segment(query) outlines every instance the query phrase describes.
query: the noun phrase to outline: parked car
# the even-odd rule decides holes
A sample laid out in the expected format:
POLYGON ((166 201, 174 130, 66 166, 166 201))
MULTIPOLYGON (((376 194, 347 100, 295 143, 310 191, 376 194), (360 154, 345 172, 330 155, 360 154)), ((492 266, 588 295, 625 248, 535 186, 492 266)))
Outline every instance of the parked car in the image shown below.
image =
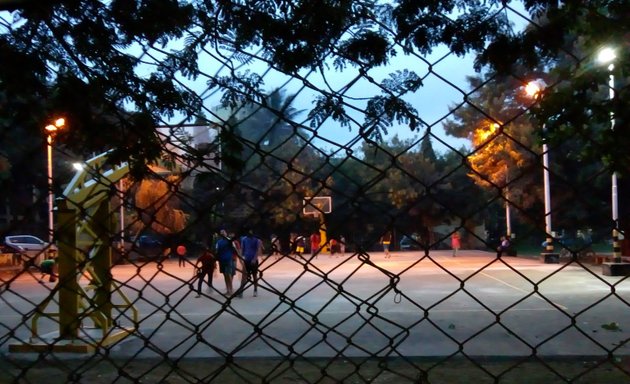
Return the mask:
POLYGON ((424 238, 420 235, 416 233, 409 235, 404 235, 401 239, 399 243, 400 249, 401 251, 420 250, 425 248, 429 244, 431 250, 441 250, 450 248, 450 244, 449 237, 442 234, 438 232, 430 232, 430 238, 424 238))
POLYGON ((125 243, 125 247, 128 253, 129 260, 135 260, 139 259, 144 260, 160 259, 163 255, 165 245, 164 247, 162 240, 156 235, 140 235, 134 241, 125 243))
POLYGON ((141 235, 137 240, 137 244, 139 248, 158 248, 162 246, 162 242, 157 238, 153 236, 149 235, 141 235))
POLYGON ((27 266, 37 266, 45 259, 47 254, 52 254, 56 256, 57 250, 56 245, 48 243, 33 235, 11 235, 5 237, 4 242, 5 246, 12 252, 20 254, 21 261, 27 266))

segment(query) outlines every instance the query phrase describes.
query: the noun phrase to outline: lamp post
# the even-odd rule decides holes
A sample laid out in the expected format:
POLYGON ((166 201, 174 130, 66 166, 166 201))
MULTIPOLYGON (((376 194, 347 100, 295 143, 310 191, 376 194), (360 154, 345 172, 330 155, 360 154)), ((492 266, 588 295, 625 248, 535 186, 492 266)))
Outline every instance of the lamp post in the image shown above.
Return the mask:
MULTIPOLYGON (((545 221, 545 231, 546 235, 545 248, 545 253, 553 253, 554 248, 553 244, 551 212, 551 197, 549 171, 549 157, 546 136, 546 127, 544 122, 542 127, 543 131, 543 142, 542 146, 543 166, 544 205, 545 221)), ((540 97, 541 91, 540 85, 536 81, 532 81, 526 84, 525 90, 527 94, 537 99, 540 97)))
POLYGON ((120 236, 120 244, 119 244, 121 255, 124 251, 125 247, 125 215, 124 208, 125 210, 124 203, 124 184, 123 179, 120 179, 118 183, 119 195, 120 204, 119 211, 120 236))
POLYGON ((53 179, 52 154, 52 147, 53 139, 57 131, 65 126, 65 118, 58 118, 53 121, 53 123, 45 126, 45 130, 47 134, 47 163, 48 185, 48 237, 49 243, 52 243, 54 239, 54 227, 53 218, 54 202, 53 179))
MULTIPOLYGON (((613 239, 613 253, 614 261, 617 263, 621 262, 621 248, 619 240, 618 192, 617 181, 617 173, 613 170, 611 184, 612 194, 611 198, 613 227, 612 235, 613 239)), ((598 62, 602 64, 608 64, 609 78, 609 97, 611 104, 615 97, 615 81, 613 72, 614 68, 613 62, 616 58, 616 54, 614 50, 608 47, 605 47, 600 50, 597 57, 598 62)), ((614 112, 611 108, 610 116, 611 130, 614 130, 615 126, 615 119, 614 112)))
POLYGON ((508 187, 509 179, 509 168, 506 163, 505 170, 506 174, 505 179, 506 184, 505 191, 505 205, 506 227, 506 236, 510 239, 512 238, 511 217, 511 212, 509 200, 509 185, 508 187))

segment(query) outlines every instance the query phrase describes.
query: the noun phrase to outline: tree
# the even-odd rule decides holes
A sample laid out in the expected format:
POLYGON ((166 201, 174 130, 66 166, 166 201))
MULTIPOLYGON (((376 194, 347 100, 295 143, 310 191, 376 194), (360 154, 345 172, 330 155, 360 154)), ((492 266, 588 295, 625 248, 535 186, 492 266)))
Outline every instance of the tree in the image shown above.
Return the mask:
POLYGON ((178 176, 168 176, 166 180, 146 179, 141 181, 135 194, 135 205, 138 220, 134 220, 134 228, 138 234, 148 228, 155 232, 164 235, 170 235, 179 233, 186 227, 187 219, 187 215, 179 208, 179 202, 173 193, 172 186, 178 184, 180 180, 178 176))
POLYGON ((628 81, 630 74, 630 43, 629 37, 630 3, 621 0, 611 1, 602 1, 564 2, 528 1, 525 5, 536 17, 536 21, 522 32, 513 34, 499 34, 477 59, 478 68, 486 64, 501 74, 508 74, 520 67, 535 70, 545 68, 554 78, 553 85, 545 90, 539 108, 534 109, 540 121, 546 122, 547 138, 555 142, 562 142, 569 138, 587 137, 582 147, 581 156, 591 161, 603 161, 613 169, 625 175, 630 171, 630 156, 624 149, 630 141, 630 136, 619 130, 599 129, 603 127, 610 127, 610 112, 615 114, 618 126, 626 126, 630 116, 626 101, 629 92, 628 81), (608 98, 608 67, 597 62, 597 55, 602 46, 616 47, 617 58, 614 64, 616 99, 611 102, 608 98))
MULTIPOLYGON (((308 141, 308 134, 305 128, 295 120, 304 112, 291 106, 294 96, 286 96, 283 90, 277 88, 257 101, 251 100, 236 104, 230 109, 220 134, 222 158, 225 164, 225 175, 228 179, 225 212, 229 212, 230 220, 247 218, 249 225, 255 225, 263 220, 277 226, 286 226, 299 220, 302 208, 302 201, 305 196, 313 196, 321 192, 326 175, 322 171, 325 161, 308 141)), ((219 107, 216 115, 220 115, 223 108, 219 107)))
MULTIPOLYGON (((67 95, 90 95, 89 101, 101 100, 98 105, 109 108, 131 102, 150 119, 157 121, 162 117, 171 117, 176 111, 191 114, 199 110, 201 100, 191 91, 179 86, 172 75, 176 73, 193 78, 199 75, 197 63, 199 53, 205 46, 220 43, 244 54, 249 47, 261 47, 261 58, 273 64, 286 73, 297 73, 300 69, 316 67, 332 56, 337 68, 353 65, 369 67, 386 63, 395 53, 390 38, 378 29, 380 22, 400 29, 399 37, 408 48, 415 46, 421 52, 429 51, 436 44, 445 43, 460 54, 472 49, 479 49, 484 36, 490 36, 505 27, 497 20, 476 20, 490 5, 483 7, 475 2, 457 17, 478 31, 474 36, 464 29, 454 30, 462 39, 455 39, 452 30, 433 29, 424 41, 418 38, 417 19, 423 16, 433 20, 435 12, 450 13, 455 5, 449 4, 430 9, 406 3, 399 5, 378 5, 370 0, 339 2, 259 2, 256 7, 236 7, 230 2, 155 2, 115 1, 100 3, 87 0, 76 0, 69 3, 63 2, 52 3, 16 2, 15 23, 11 33, 3 34, 0 46, 1 57, 19 57, 23 59, 3 62, 3 84, 29 84, 28 91, 40 88, 42 97, 51 84, 46 77, 47 63, 53 63, 71 82, 57 82, 61 92, 67 95), (149 46, 157 43, 166 46, 170 41, 181 39, 186 43, 146 77, 133 72, 141 63, 124 50, 135 43, 149 46), (30 73, 23 73, 23 61, 28 61, 30 73), (230 36, 227 41, 217 36, 230 36)), ((256 99, 261 96, 259 75, 242 75, 211 78, 212 84, 225 90, 224 100, 226 104, 242 98, 256 99)), ((392 93, 390 101, 395 101, 405 83, 384 84, 392 93)), ((97 121, 79 114, 69 119, 97 121)), ((384 116, 385 121, 396 117, 394 110, 384 116)), ((391 108, 402 108, 402 103, 390 102, 391 108)), ((68 102, 57 105, 62 109, 72 107, 68 102)), ((375 108, 384 98, 373 99, 375 108)), ((12 93, 20 93, 19 88, 9 87, 12 93)), ((71 121, 77 128, 81 121, 71 121)))
POLYGON ((526 114, 527 106, 524 102, 524 84, 516 79, 487 74, 483 77, 468 77, 470 87, 476 91, 466 104, 456 109, 445 125, 446 132, 454 136, 470 139, 473 149, 467 158, 470 169, 469 176, 479 185, 506 193, 508 185, 510 191, 509 200, 519 206, 527 208, 535 202, 539 195, 540 176, 534 170, 538 164, 537 153, 540 149, 534 127, 526 114))
MULTIPOLYGON (((21 130, 20 138, 40 136, 41 122, 53 114, 64 113, 72 129, 58 138, 74 153, 115 148, 111 162, 128 161, 137 178, 161 155, 161 144, 154 132, 156 123, 182 117, 186 121, 204 109, 204 98, 185 85, 182 79, 195 80, 204 75, 208 91, 220 93, 223 106, 234 107, 250 101, 261 102, 265 96, 263 76, 243 66, 255 59, 300 80, 303 72, 356 68, 362 76, 380 87, 380 94, 366 96, 362 120, 356 118, 344 92, 330 91, 335 87, 316 89, 304 78, 303 85, 315 91, 314 106, 307 116, 315 128, 330 119, 347 128, 352 122, 363 139, 380 142, 391 125, 404 124, 414 131, 423 125, 416 109, 405 98, 423 86, 422 77, 410 70, 399 70, 380 82, 371 77, 370 71, 391 62, 399 54, 424 56, 440 45, 457 55, 476 54, 479 70, 487 66, 500 74, 515 73, 515 68, 548 68, 561 57, 572 57, 572 63, 557 70, 563 86, 555 86, 541 102, 540 121, 548 121, 549 134, 560 142, 569 135, 592 135, 593 139, 582 149, 587 158, 602 157, 621 174, 629 170, 630 159, 625 150, 630 139, 624 130, 592 129, 607 126, 611 109, 615 112, 619 127, 626 126, 630 109, 625 107, 628 89, 625 85, 630 63, 628 49, 620 49, 616 77, 621 79, 617 98, 611 103, 605 96, 606 69, 589 68, 596 47, 611 39, 627 46, 630 4, 626 1, 553 2, 536 0, 522 2, 527 12, 538 17, 536 25, 517 33, 501 15, 512 0, 429 2, 412 1, 380 2, 369 0, 331 1, 260 1, 249 7, 238 2, 126 1, 97 2, 89 0, 38 2, 16 0, 2 5, 13 11, 10 21, 4 21, 0 42, 0 57, 12 59, 0 62, 1 108, 14 113, 0 121, 1 138, 10 130, 21 130), (208 75, 200 66, 200 57, 214 46, 232 54, 227 58, 219 55, 230 72, 208 75), (157 52, 150 66, 142 67, 145 57, 157 52), (140 47, 142 57, 133 56, 133 47, 140 47)), ((23 169, 8 155, 13 169, 23 169)), ((501 119, 502 127, 510 121, 501 119)), ((31 164, 28 171, 36 175, 31 164)))
MULTIPOLYGON (((371 0, 298 2, 265 0, 257 3, 256 7, 236 6, 231 2, 113 1, 104 3, 85 0, 38 2, 16 0, 2 5, 14 11, 6 33, 0 35, 0 56, 13 58, 3 61, 0 82, 8 98, 30 106, 27 100, 39 99, 43 117, 53 111, 65 112, 73 128, 71 146, 88 148, 109 146, 141 165, 158 157, 158 144, 149 133, 159 120, 179 115, 192 116, 202 109, 202 99, 191 90, 181 85, 176 74, 193 80, 201 74, 198 64, 199 55, 207 47, 221 45, 235 52, 234 60, 246 63, 253 58, 249 48, 260 50, 257 58, 288 74, 298 74, 300 70, 320 68, 331 62, 338 71, 353 66, 365 71, 386 64, 401 52, 425 54, 442 44, 455 54, 478 53, 478 68, 488 64, 502 73, 510 72, 516 62, 528 66, 546 64, 571 47, 564 36, 580 36, 580 46, 586 51, 612 38, 622 42, 627 30, 630 4, 622 0, 561 3, 538 0, 525 1, 524 6, 532 15, 545 15, 544 22, 518 34, 499 13, 512 0, 439 2, 427 3, 408 0, 385 4, 371 0), (128 52, 132 45, 166 47, 176 40, 179 45, 151 70, 137 71, 142 62, 128 52), (89 133, 101 122, 102 112, 118 117, 101 138, 89 133), (136 120, 120 113, 126 106, 133 106, 136 120), (48 72, 48 68, 57 68, 56 74, 48 72)), ((410 71, 400 71, 381 83, 382 93, 367 99, 366 119, 360 128, 362 136, 377 138, 395 121, 407 123, 415 130, 420 122, 414 109, 402 97, 423 85, 419 76, 410 71)), ((242 100, 260 100, 263 96, 261 75, 236 70, 228 76, 209 76, 208 85, 223 92, 224 105, 238 104, 242 100)), ((316 99, 313 117, 336 119, 342 126, 350 121, 342 96, 322 92, 316 99)), ((630 61, 620 57, 619 71, 626 74, 630 61)), ((26 117, 15 116, 8 126, 21 126, 26 117)), ((607 145, 617 140, 607 138, 600 148, 611 152, 607 145)), ((620 150, 608 159, 625 159, 620 150)), ((617 107, 618 116, 626 116, 624 107, 617 107)), ((577 57, 574 64, 579 64, 585 57, 577 57)), ((620 134, 611 132, 606 137, 620 134)))

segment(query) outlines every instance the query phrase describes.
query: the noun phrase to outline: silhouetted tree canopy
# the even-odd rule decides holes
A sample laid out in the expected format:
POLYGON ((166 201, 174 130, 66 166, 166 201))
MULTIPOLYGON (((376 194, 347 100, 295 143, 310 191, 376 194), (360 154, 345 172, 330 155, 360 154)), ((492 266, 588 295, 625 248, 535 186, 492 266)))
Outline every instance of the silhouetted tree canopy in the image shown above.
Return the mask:
MULTIPOLYGON (((340 71, 348 67, 359 67, 364 71, 387 64, 400 54, 426 55, 439 45, 458 55, 476 54, 478 69, 486 67, 499 73, 509 73, 516 66, 552 69, 560 57, 571 58, 558 78, 566 85, 553 89, 554 96, 545 97, 541 114, 577 131, 588 121, 604 124, 611 107, 617 113, 620 127, 627 125, 627 86, 620 86, 616 102, 590 97, 597 84, 606 84, 606 68, 593 68, 594 51, 603 44, 618 45, 617 79, 626 79, 630 63, 628 57, 630 6, 625 0, 577 1, 523 0, 522 4, 535 22, 523 31, 516 31, 501 14, 507 8, 520 3, 506 0, 424 0, 404 0, 385 2, 370 0, 341 1, 323 0, 293 1, 264 0, 253 3, 237 1, 91 0, 40 1, 1 1, 0 8, 14 11, 3 23, 0 38, 0 106, 11 113, 1 119, 3 132, 8 127, 33 133, 39 131, 46 118, 62 112, 74 128, 59 139, 82 152, 115 147, 114 159, 130 157, 140 165, 157 157, 159 142, 152 133, 153 126, 182 115, 185 120, 201 110, 202 97, 181 83, 180 78, 194 79, 200 75, 199 57, 206 47, 219 45, 235 52, 234 58, 246 62, 252 55, 287 74, 298 74, 300 70, 331 66, 340 71), (128 54, 146 47, 164 51, 164 58, 128 54), (149 71, 140 69, 143 64, 158 61, 149 71)), ((369 96, 361 135, 377 139, 393 122, 406 124, 414 130, 420 122, 415 109, 400 97, 423 85, 416 73, 400 72, 380 84, 382 94, 369 96)), ((221 90, 226 106, 247 100, 260 101, 266 94, 259 74, 234 71, 232 76, 211 76, 207 86, 221 90)), ((613 164, 626 158, 613 143, 628 142, 623 129, 605 133, 588 151, 602 153, 613 164)), ((331 118, 343 125, 349 117, 338 97, 321 96, 309 117, 313 119, 331 118)))

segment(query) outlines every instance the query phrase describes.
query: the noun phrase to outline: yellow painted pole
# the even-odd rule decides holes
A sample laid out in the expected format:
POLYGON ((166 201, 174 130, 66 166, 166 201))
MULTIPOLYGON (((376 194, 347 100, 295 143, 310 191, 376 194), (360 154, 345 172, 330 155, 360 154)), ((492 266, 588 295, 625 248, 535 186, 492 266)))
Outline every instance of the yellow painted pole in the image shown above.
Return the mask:
POLYGON ((59 290, 59 334, 61 339, 74 339, 78 338, 80 325, 81 321, 78 315, 80 294, 81 290, 79 286, 77 274, 78 268, 76 254, 76 233, 75 229, 77 217, 76 211, 65 207, 60 207, 58 211, 58 265, 59 280, 58 284, 59 290))
POLYGON ((323 214, 319 213, 318 216, 320 220, 319 232, 320 234, 320 248, 322 253, 325 252, 329 252, 330 248, 329 247, 325 247, 327 240, 326 227, 323 214))
POLYGON ((111 213, 109 199, 100 203, 92 218, 92 227, 97 237, 97 247, 96 252, 91 255, 92 258, 91 263, 95 277, 95 293, 93 299, 94 310, 101 318, 106 320, 104 324, 99 324, 102 328, 107 330, 112 327, 112 311, 111 288, 112 284, 111 267, 112 249, 110 245, 109 233, 114 233, 114 217, 111 213))

